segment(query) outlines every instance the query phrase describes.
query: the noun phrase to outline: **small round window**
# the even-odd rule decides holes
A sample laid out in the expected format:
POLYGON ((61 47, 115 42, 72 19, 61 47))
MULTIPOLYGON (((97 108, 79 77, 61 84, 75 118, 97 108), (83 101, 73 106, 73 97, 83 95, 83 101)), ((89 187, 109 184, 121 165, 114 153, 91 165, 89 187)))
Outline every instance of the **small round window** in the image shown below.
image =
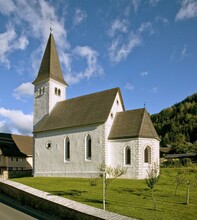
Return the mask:
POLYGON ((49 149, 53 148, 52 147, 52 145, 51 141, 48 141, 46 144, 46 148, 49 149))

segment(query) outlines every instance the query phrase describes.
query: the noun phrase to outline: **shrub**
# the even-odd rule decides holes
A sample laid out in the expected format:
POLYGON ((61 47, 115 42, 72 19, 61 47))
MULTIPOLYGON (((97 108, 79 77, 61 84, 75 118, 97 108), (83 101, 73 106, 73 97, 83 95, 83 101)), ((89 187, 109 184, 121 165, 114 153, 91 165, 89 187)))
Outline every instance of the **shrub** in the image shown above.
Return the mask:
POLYGON ((182 165, 187 167, 190 166, 191 166, 192 162, 190 158, 183 158, 181 161, 182 165))

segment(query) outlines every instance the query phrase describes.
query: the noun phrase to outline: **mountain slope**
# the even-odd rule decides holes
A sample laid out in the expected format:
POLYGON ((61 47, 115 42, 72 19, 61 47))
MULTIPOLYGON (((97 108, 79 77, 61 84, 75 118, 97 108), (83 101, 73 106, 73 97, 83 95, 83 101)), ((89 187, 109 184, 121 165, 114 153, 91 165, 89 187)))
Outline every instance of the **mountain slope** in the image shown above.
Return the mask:
POLYGON ((177 153, 193 152, 197 152, 197 92, 183 100, 183 101, 161 111, 160 113, 152 115, 151 118, 156 129, 161 139, 161 146, 171 145, 175 149, 177 153))

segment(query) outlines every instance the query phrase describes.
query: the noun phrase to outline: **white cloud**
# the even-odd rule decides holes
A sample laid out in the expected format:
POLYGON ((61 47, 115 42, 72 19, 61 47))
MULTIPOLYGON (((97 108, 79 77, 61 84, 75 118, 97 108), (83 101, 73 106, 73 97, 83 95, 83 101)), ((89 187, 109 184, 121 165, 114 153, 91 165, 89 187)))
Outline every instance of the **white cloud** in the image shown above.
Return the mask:
POLYGON ((197 1, 195 0, 182 0, 181 5, 181 7, 176 15, 175 19, 176 21, 181 20, 191 19, 192 18, 197 17, 197 1))
POLYGON ((74 18, 73 16, 73 21, 74 25, 79 25, 80 24, 86 19, 87 15, 85 11, 78 8, 75 10, 74 18))
POLYGON ((0 46, 1 44, 0 51, 0 63, 4 65, 9 69, 10 67, 10 63, 7 57, 8 55, 9 54, 16 50, 24 50, 28 44, 28 40, 27 40, 26 36, 23 35, 18 38, 14 28, 12 25, 8 25, 7 27, 7 31, 3 33, 0 34, 0 46))
POLYGON ((26 98, 30 96, 33 96, 34 89, 34 85, 33 87, 32 83, 28 82, 27 83, 23 83, 18 87, 15 89, 14 88, 14 92, 13 94, 16 98, 16 99, 20 100, 24 100, 24 98, 26 98))
POLYGON ((146 22, 142 23, 138 29, 138 32, 141 33, 148 32, 151 36, 154 32, 154 28, 153 30, 152 23, 150 22, 146 22))
POLYGON ((155 21, 164 25, 162 26, 167 26, 169 23, 168 19, 164 17, 160 16, 157 16, 155 20, 157 20, 155 21))
POLYGON ((162 0, 150 0, 149 3, 151 6, 155 6, 162 0))
POLYGON ((181 48, 176 48, 178 47, 174 46, 173 47, 170 59, 172 61, 181 61, 187 57, 188 55, 189 57, 188 48, 188 47, 189 46, 185 45, 181 48))
POLYGON ((118 63, 123 60, 127 58, 127 57, 134 49, 136 47, 140 46, 141 42, 141 40, 140 36, 133 34, 129 34, 131 35, 127 38, 129 39, 123 39, 122 37, 118 37, 113 40, 111 45, 108 49, 109 55, 111 62, 116 63, 118 63))
POLYGON ((133 7, 135 12, 137 12, 140 4, 141 2, 141 0, 132 0, 133 7))
POLYGON ((158 91, 158 87, 154 87, 151 89, 151 93, 157 93, 158 91))
POLYGON ((148 72, 146 70, 145 72, 141 72, 140 74, 142 77, 146 77, 148 74, 148 72))
MULTIPOLYGON (((10 15, 9 20, 15 36, 12 36, 12 39, 9 41, 5 39, 2 45, 10 45, 4 42, 12 43, 12 49, 25 49, 28 43, 27 35, 41 40, 41 45, 39 51, 43 50, 46 44, 49 34, 51 24, 51 20, 53 24, 54 34, 56 41, 57 45, 62 51, 71 47, 67 40, 67 33, 64 27, 64 21, 60 19, 56 16, 55 9, 48 1, 43 0, 39 0, 25 1, 26 0, 14 1, 10 0, 8 1, 4 1, 0 0, 0 9, 2 13, 6 15, 10 15), (21 32, 26 34, 26 37, 24 34, 18 38, 15 31, 19 28, 21 32)), ((7 57, 8 54, 1 50, 0 53, 0 62, 7 66, 8 69, 10 67, 8 58, 7 57)), ((41 56, 31 56, 40 61, 41 56)), ((33 60, 32 67, 39 61, 33 60)), ((10 29, 9 27, 8 33, 11 34, 10 29)), ((6 52, 8 52, 10 48, 7 48, 6 52)))
POLYGON ((13 1, 11 0, 5 0, 7 1, 3 0, 0 0, 0 11, 2 14, 6 14, 6 15, 11 13, 12 12, 16 10, 16 7, 13 1))
POLYGON ((114 37, 116 33, 121 33, 119 32, 123 33, 127 33, 128 24, 126 20, 122 19, 123 20, 117 19, 115 19, 112 23, 110 29, 109 28, 108 33, 110 37, 114 37))
POLYGON ((19 49, 24 50, 27 46, 29 42, 26 36, 22 35, 24 36, 19 37, 19 39, 14 43, 14 47, 15 49, 19 49))
MULTIPOLYGON (((102 75, 103 74, 103 70, 101 66, 99 65, 97 57, 99 56, 98 52, 88 46, 77 46, 72 52, 73 55, 79 59, 85 59, 86 61, 86 67, 84 71, 81 71, 76 73, 72 73, 71 66, 69 68, 71 72, 67 73, 66 76, 66 80, 68 84, 72 84, 77 83, 81 80, 85 78, 88 79, 91 77, 98 75, 102 75)), ((68 65, 70 65, 69 63, 68 65)))
POLYGON ((11 133, 11 129, 10 128, 6 122, 7 121, 0 121, 0 132, 5 133, 11 133))
POLYGON ((184 46, 181 52, 181 59, 180 57, 181 60, 188 56, 188 49, 187 45, 184 45, 184 46))
MULTIPOLYGON (((6 124, 9 125, 9 130, 19 133, 24 134, 29 134, 32 132, 33 126, 33 115, 28 114, 24 114, 22 111, 18 110, 11 110, 3 108, 0 108, 0 116, 4 117, 6 120, 6 124)), ((1 122, 2 127, 6 128, 5 121, 1 122)), ((7 128, 8 130, 8 127, 7 128)))
POLYGON ((126 83, 125 88, 125 89, 132 90, 134 89, 134 86, 129 83, 126 83))

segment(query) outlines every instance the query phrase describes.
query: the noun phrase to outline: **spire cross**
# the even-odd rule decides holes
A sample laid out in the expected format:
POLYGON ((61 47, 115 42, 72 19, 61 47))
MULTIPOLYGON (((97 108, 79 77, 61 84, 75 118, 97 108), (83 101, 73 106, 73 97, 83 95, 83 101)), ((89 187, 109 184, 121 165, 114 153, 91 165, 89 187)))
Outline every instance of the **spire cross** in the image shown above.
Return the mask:
POLYGON ((52 27, 53 25, 52 19, 50 22, 50 33, 52 33, 53 29, 52 27))

